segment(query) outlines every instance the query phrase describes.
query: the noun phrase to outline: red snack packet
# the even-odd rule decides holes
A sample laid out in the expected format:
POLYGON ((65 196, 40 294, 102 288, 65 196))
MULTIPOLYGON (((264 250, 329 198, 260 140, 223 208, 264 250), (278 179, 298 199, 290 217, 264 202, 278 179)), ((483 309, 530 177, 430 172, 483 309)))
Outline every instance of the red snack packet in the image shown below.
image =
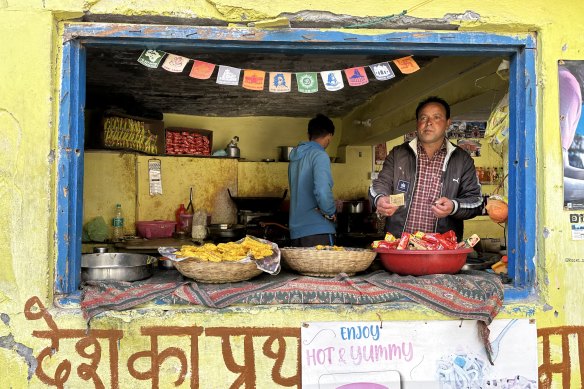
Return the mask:
POLYGON ((456 235, 454 231, 452 230, 450 230, 442 234, 441 235, 442 238, 451 242, 455 244, 455 245, 458 243, 456 235))
POLYGON ((409 244, 412 245, 415 250, 428 250, 428 243, 425 241, 421 239, 416 236, 410 236, 409 240, 409 244))
POLYGON ((397 246, 397 250, 403 250, 407 249, 410 237, 410 233, 404 232, 403 232, 397 246))
POLYGON ((380 240, 378 241, 374 241, 372 244, 372 248, 391 249, 396 249, 399 242, 398 240, 392 241, 394 242, 389 242, 384 240, 380 240))

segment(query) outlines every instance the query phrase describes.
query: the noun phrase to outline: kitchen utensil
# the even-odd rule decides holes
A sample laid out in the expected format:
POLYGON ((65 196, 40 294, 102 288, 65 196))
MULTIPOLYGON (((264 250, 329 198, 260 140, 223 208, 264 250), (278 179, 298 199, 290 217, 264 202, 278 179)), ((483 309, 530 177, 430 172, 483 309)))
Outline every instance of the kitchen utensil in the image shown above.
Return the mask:
POLYGON ((281 205, 287 194, 288 189, 285 189, 282 197, 236 197, 232 196, 230 191, 231 190, 227 189, 229 196, 233 201, 237 207, 238 211, 244 210, 248 210, 258 212, 273 212, 278 211, 281 205))
POLYGON ((367 209, 369 208, 369 201, 367 200, 350 200, 346 201, 343 201, 343 212, 354 214, 357 214, 362 213, 367 209))
POLYGON ((228 238, 232 240, 236 240, 240 239, 245 236, 245 226, 238 224, 211 224, 207 227, 208 231, 208 234, 211 239, 224 239, 228 238))
POLYGON ((282 161, 286 162, 290 161, 290 153, 294 147, 295 146, 280 146, 280 161, 282 161))
POLYGON ((383 266, 389 271, 402 275, 412 275, 416 276, 434 274, 454 274, 460 271, 466 261, 468 254, 474 250, 473 248, 464 248, 452 250, 407 250, 387 249, 377 248, 375 250, 379 256, 383 266))
POLYGON ((158 267, 162 269, 175 269, 174 262, 171 260, 163 257, 158 259, 158 267))
POLYGON ((193 196, 193 189, 191 186, 190 191, 189 202, 185 210, 187 214, 188 213, 192 214, 194 213, 193 202, 192 204, 193 196))
POLYGON ((96 253, 92 254, 83 254, 81 260, 81 277, 83 281, 133 281, 145 279, 151 276, 153 271, 152 265, 156 260, 156 258, 148 255, 127 253, 96 253))
POLYGON ((239 158, 240 156, 240 150, 237 144, 239 141, 239 137, 235 135, 227 146, 225 150, 227 154, 227 156, 234 158, 239 158))
POLYGON ((498 262, 501 258, 501 256, 495 253, 495 254, 489 253, 491 254, 484 254, 475 258, 471 258, 471 255, 467 256, 466 262, 462 268, 462 270, 482 270, 491 268, 491 266, 498 262))
POLYGON ((106 253, 108 252, 108 248, 106 247, 94 247, 93 249, 93 253, 106 253))
POLYGON ((137 231, 140 236, 147 239, 151 239, 171 237, 175 229, 177 223, 173 221, 159 220, 155 220, 151 221, 137 221, 136 224, 137 231))

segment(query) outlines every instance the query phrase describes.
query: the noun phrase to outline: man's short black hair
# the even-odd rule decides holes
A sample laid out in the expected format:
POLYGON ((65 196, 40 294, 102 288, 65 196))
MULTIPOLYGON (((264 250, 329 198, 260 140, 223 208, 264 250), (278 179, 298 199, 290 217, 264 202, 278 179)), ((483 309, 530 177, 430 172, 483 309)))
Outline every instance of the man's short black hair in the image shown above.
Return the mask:
POLYGON ((335 127, 331 119, 326 116, 322 114, 317 114, 314 118, 309 121, 308 126, 308 130, 309 140, 317 139, 329 134, 334 135, 335 127))
POLYGON ((441 105, 445 108, 446 114, 446 119, 450 119, 450 107, 448 103, 443 99, 439 97, 435 96, 430 96, 419 103, 416 109, 416 119, 418 119, 419 111, 426 105, 430 103, 437 103, 441 105))

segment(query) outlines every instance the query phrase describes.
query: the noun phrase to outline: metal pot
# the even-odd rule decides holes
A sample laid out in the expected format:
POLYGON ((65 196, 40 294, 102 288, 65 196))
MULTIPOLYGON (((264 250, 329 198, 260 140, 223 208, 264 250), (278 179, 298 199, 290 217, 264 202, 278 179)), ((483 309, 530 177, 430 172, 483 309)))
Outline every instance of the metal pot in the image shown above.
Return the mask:
POLYGON ((367 200, 355 200, 353 201, 344 201, 343 204, 343 212, 355 214, 363 213, 365 211, 365 207, 369 205, 367 200))
POLYGON ((135 281, 145 279, 152 276, 153 270, 152 264, 156 261, 156 258, 148 255, 127 253, 96 253, 92 254, 83 254, 81 260, 81 277, 83 281, 135 281))
POLYGON ((212 224, 207 227, 209 236, 212 239, 226 239, 237 240, 243 238, 245 235, 246 230, 244 225, 238 224, 212 224))

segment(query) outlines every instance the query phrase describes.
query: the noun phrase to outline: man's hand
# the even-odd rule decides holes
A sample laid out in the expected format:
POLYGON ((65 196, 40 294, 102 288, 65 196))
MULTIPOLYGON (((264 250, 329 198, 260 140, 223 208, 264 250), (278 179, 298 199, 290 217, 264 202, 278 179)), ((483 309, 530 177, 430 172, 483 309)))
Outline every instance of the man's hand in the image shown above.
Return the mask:
POLYGON ((393 215, 399 207, 399 206, 395 205, 390 202, 389 196, 384 196, 379 198, 376 205, 378 215, 385 216, 389 217, 393 215))
POLYGON ((454 203, 449 199, 445 197, 442 197, 435 201, 431 208, 434 215, 438 218, 443 218, 449 216, 452 212, 454 208, 454 203))

